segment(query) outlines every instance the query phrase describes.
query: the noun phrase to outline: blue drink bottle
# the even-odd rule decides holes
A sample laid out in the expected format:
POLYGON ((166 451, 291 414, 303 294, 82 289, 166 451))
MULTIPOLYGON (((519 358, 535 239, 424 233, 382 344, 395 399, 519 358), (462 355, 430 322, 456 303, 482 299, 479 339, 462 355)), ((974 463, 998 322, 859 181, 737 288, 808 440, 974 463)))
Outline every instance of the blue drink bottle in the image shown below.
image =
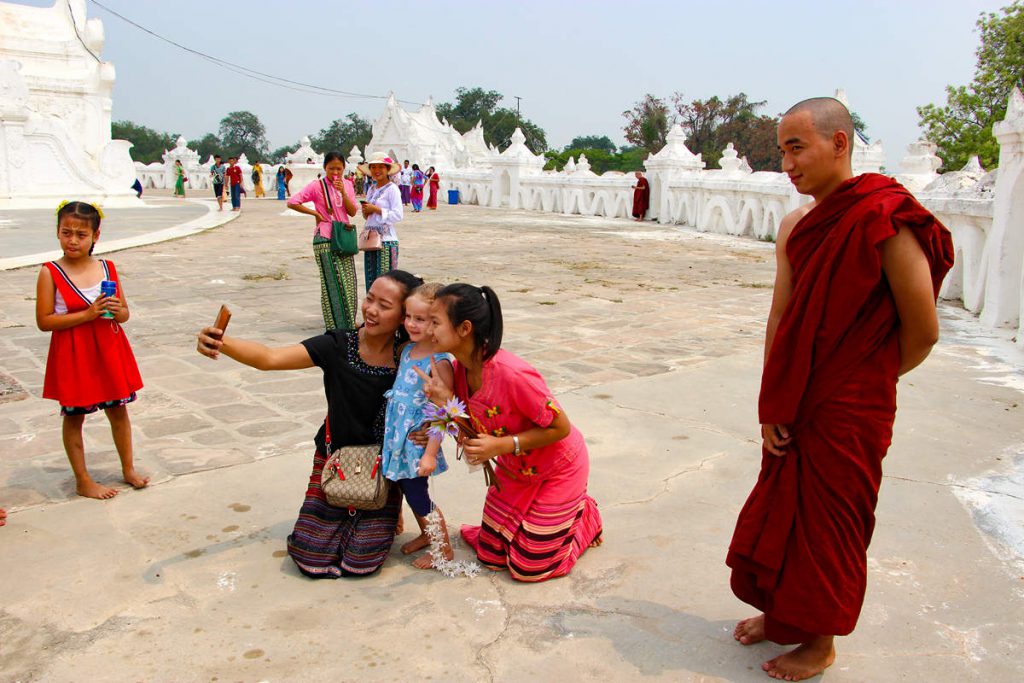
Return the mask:
MULTIPOLYGON (((105 296, 112 297, 116 295, 117 289, 116 281, 102 280, 100 290, 101 296, 105 296)), ((112 319, 114 318, 114 314, 109 311, 106 311, 100 315, 105 318, 112 319)))

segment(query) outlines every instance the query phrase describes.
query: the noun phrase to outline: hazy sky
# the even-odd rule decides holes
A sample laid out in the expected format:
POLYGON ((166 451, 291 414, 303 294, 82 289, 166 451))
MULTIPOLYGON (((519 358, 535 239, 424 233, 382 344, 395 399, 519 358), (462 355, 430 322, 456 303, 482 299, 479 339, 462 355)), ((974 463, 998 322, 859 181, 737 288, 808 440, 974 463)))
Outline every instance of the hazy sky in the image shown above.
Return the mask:
MULTIPOLYGON (((666 98, 678 90, 690 99, 745 92, 751 100, 767 100, 763 113, 777 114, 800 99, 846 89, 852 107, 867 123, 869 137, 883 139, 891 171, 919 133, 915 106, 944 101, 944 85, 970 82, 978 40, 975 23, 981 11, 995 11, 1009 0, 714 1, 518 1, 346 2, 322 0, 219 2, 202 1, 102 0, 103 4, 170 39, 218 57, 278 76, 353 92, 385 96, 392 89, 402 101, 451 100, 458 86, 479 86, 504 93, 503 106, 515 106, 514 94, 522 97, 522 114, 545 129, 550 146, 562 147, 576 135, 599 134, 624 143, 622 113, 648 92, 666 98)), ((253 110, 265 124, 272 148, 290 144, 352 111, 375 120, 383 100, 329 97, 292 91, 244 78, 153 38, 88 2, 88 15, 103 19, 107 42, 102 57, 116 65, 113 116, 194 138, 215 130, 227 111, 253 110)), ((51 0, 18 0, 24 4, 51 5, 51 0)))

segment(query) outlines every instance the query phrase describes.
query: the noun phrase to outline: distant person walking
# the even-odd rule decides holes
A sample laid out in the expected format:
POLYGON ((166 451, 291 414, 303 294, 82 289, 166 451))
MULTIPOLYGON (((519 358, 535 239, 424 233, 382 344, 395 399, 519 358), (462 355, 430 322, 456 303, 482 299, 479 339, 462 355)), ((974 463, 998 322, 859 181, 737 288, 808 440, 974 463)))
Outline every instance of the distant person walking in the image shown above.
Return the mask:
POLYGON ((276 180, 277 200, 286 200, 286 192, 285 169, 284 164, 278 167, 276 175, 276 180))
POLYGON ((265 196, 265 192, 263 184, 263 170, 261 165, 258 161, 254 163, 252 170, 251 178, 254 185, 254 193, 256 198, 260 198, 265 196))
POLYGON ((175 160, 175 183, 174 196, 185 198, 185 193, 184 184, 187 180, 184 169, 180 160, 175 160))
POLYGON ((219 211, 223 211, 224 193, 225 167, 222 162, 222 158, 219 154, 214 156, 214 162, 210 167, 210 174, 214 195, 218 202, 219 211))
POLYGON ((635 172, 636 182, 634 189, 632 215, 636 221, 643 221, 646 213, 649 209, 650 197, 650 188, 647 180, 640 171, 635 172))
POLYGON ((237 164, 237 157, 231 157, 229 160, 229 166, 226 172, 226 176, 229 183, 230 199, 233 212, 241 212, 242 178, 242 170, 237 164))
POLYGON ((410 197, 414 212, 420 212, 422 209, 424 185, 426 181, 426 177, 420 170, 417 164, 412 164, 412 171, 413 169, 410 197))
POLYGON ((439 174, 436 172, 433 166, 431 166, 426 174, 429 180, 429 193, 427 205, 428 209, 433 210, 437 210, 437 199, 439 190, 440 178, 439 174))
POLYGON ((412 171, 409 160, 404 160, 403 167, 399 173, 399 179, 398 183, 403 205, 407 205, 411 202, 410 198, 412 177, 412 171))
POLYGON ((343 178, 345 163, 338 152, 330 152, 325 156, 324 167, 326 178, 314 180, 290 198, 288 208, 315 218, 315 230, 313 236, 313 254, 318 266, 321 282, 321 304, 326 330, 341 329, 354 329, 356 325, 357 296, 357 281, 353 254, 347 255, 332 249, 333 222, 339 222, 352 231, 350 218, 359 210, 352 184, 343 178), (306 203, 313 203, 313 210, 302 205, 306 203))
POLYGON ((399 172, 399 165, 390 158, 381 153, 374 153, 362 167, 363 172, 371 176, 375 183, 362 206, 362 214, 366 221, 365 228, 376 231, 381 235, 382 245, 380 250, 364 252, 365 285, 367 292, 376 278, 397 267, 399 246, 398 237, 393 225, 402 220, 404 215, 400 192, 395 184, 390 181, 390 176, 399 172))

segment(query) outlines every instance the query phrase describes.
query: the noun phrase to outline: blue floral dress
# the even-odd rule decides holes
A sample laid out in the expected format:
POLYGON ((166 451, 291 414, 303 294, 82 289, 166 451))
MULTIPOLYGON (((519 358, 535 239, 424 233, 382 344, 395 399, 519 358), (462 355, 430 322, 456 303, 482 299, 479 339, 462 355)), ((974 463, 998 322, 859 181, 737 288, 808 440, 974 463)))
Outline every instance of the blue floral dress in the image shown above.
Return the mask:
MULTIPOLYGON (((415 371, 416 367, 429 375, 431 367, 431 358, 438 363, 452 360, 447 353, 439 353, 419 359, 412 359, 411 352, 416 344, 409 344, 403 349, 394 385, 385 395, 387 402, 385 429, 382 451, 382 458, 385 477, 393 481, 416 478, 418 466, 425 449, 409 440, 407 435, 420 427, 425 420, 423 408, 427 400, 422 390, 422 380, 415 371)), ((440 449, 437 456, 437 466, 433 474, 439 474, 449 469, 440 449)))

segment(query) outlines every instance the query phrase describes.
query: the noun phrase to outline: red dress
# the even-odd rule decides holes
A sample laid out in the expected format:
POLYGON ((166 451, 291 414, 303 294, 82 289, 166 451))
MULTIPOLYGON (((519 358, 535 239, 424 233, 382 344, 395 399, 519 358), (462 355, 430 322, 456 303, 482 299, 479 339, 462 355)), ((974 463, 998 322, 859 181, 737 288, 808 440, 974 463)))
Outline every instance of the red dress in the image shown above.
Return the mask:
MULTIPOLYGON (((52 332, 43 389, 43 397, 56 400, 64 407, 87 407, 106 402, 125 399, 143 386, 135 358, 123 329, 115 320, 99 317, 89 322, 52 332)), ((66 303, 69 313, 83 311, 92 304, 57 263, 49 262, 44 265, 49 269, 57 289, 66 303)), ((121 287, 113 262, 101 260, 106 278, 117 282, 119 292, 121 287)))
POLYGON ((429 178, 429 194, 427 206, 430 209, 436 209, 437 207, 438 193, 440 180, 439 176, 436 172, 429 178))

